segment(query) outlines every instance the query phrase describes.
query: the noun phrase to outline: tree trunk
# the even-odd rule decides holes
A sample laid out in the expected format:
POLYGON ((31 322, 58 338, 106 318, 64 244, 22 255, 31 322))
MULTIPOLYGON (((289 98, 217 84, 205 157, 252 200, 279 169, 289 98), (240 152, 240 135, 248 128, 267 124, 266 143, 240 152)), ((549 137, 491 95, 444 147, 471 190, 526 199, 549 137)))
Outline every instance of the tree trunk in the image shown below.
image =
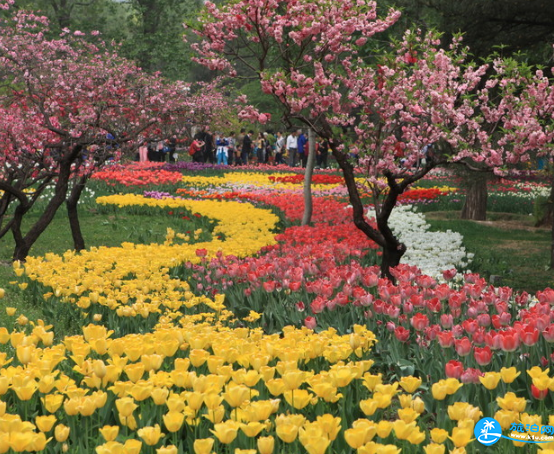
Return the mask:
POLYGON ((400 261, 406 250, 406 246, 397 239, 393 234, 388 225, 388 220, 393 207, 400 192, 396 191, 396 187, 392 187, 380 213, 376 213, 376 217, 378 230, 374 229, 366 220, 364 210, 364 206, 362 201, 356 184, 354 170, 352 165, 348 160, 347 156, 333 145, 331 145, 332 152, 343 173, 344 180, 348 190, 349 200, 353 209, 353 220, 356 227, 383 249, 383 255, 381 263, 381 275, 389 279, 394 283, 396 281, 390 272, 391 268, 399 265, 400 261))
POLYGON ((395 244, 387 244, 387 246, 383 248, 383 252, 380 270, 383 277, 386 277, 393 282, 396 281, 390 270, 395 267, 399 265, 402 257, 406 251, 406 246, 402 243, 396 241, 395 244))
POLYGON ((486 220, 487 201, 488 197, 487 184, 487 177, 483 175, 472 175, 466 180, 467 190, 466 199, 462 210, 461 219, 478 220, 486 220))
POLYGON ((80 251, 85 249, 85 243, 80 226, 78 214, 78 203, 85 186, 87 180, 87 176, 82 176, 75 184, 66 202, 67 212, 75 250, 80 251))
POLYGON ((301 224, 302 226, 310 224, 313 210, 313 204, 311 188, 313 171, 315 164, 315 135, 313 129, 309 127, 308 134, 308 142, 309 144, 308 155, 305 172, 303 193, 304 197, 304 211, 301 224))
MULTIPOLYGON (((12 233, 16 244, 14 249, 13 258, 14 261, 24 261, 28 255, 30 250, 33 245, 51 222, 60 206, 62 205, 66 198, 68 189, 68 182, 71 175, 71 164, 76 156, 80 153, 82 148, 76 145, 68 157, 60 162, 60 168, 56 185, 54 191, 54 195, 48 204, 45 210, 24 237, 21 231, 21 222, 24 212, 21 213, 21 219, 12 225, 12 233)), ((23 207, 19 206, 16 209, 16 213, 23 207)))

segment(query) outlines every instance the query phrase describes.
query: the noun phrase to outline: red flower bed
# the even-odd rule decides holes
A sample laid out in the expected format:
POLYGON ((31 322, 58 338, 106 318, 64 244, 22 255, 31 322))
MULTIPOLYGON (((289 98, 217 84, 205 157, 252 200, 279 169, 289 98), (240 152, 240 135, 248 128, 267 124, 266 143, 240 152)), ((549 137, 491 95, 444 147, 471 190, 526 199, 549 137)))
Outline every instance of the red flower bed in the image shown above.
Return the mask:
POLYGON ((92 175, 93 179, 103 180, 108 185, 113 186, 117 184, 121 184, 125 186, 140 186, 153 185, 176 184, 183 178, 179 172, 173 172, 165 170, 150 166, 123 166, 115 165, 97 172, 92 175))
MULTIPOLYGON (((315 174, 312 177, 312 184, 340 184, 344 181, 342 177, 337 175, 315 174)), ((282 176, 269 176, 269 180, 273 182, 279 183, 302 184, 304 181, 304 174, 296 174, 298 175, 282 176)))
POLYGON ((405 192, 398 197, 398 202, 409 203, 414 203, 433 200, 443 195, 447 195, 447 192, 436 188, 419 188, 415 189, 411 189, 405 192))

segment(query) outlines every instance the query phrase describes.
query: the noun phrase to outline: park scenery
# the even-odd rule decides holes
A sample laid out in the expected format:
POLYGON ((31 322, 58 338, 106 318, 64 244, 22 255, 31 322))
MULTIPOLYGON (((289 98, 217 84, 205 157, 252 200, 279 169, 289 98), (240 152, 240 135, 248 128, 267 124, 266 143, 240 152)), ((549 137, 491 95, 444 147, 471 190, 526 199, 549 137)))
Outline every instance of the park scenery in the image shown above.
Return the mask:
MULTIPOLYGON (((551 69, 519 54, 498 51, 477 60, 459 35, 407 27, 400 10, 365 0, 239 0, 204 4, 178 34, 202 82, 185 82, 156 67, 163 45, 150 55, 135 36, 141 59, 122 43, 102 39, 100 32, 60 27, 41 12, 31 12, 4 0, 0 7, 0 453, 89 454, 402 454, 554 453, 554 220, 553 211, 554 83, 551 69)), ((114 13, 127 2, 110 2, 114 13)), ((134 25, 139 16, 126 12, 134 25)))

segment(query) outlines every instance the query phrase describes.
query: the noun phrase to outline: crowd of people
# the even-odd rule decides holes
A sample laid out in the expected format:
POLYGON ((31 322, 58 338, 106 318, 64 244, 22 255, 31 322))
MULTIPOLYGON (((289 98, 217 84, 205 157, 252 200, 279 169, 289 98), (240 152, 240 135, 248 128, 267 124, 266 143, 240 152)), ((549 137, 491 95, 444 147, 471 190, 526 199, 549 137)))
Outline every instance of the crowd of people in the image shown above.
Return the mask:
POLYGON ((168 139, 155 142, 148 141, 146 140, 142 142, 138 149, 138 153, 137 160, 141 162, 176 162, 178 157, 177 150, 177 139, 173 137, 168 139))
MULTIPOLYGON (((306 167, 310 146, 308 139, 301 129, 291 132, 286 137, 280 130, 275 133, 268 131, 256 134, 251 130, 242 129, 237 136, 233 131, 226 136, 218 132, 212 134, 208 127, 203 127, 195 136, 189 148, 189 152, 194 162, 206 162, 227 165, 268 164, 272 165, 287 164, 293 167, 299 166, 306 167)), ((317 140, 315 144, 316 166, 322 168, 328 168, 329 142, 317 140)))

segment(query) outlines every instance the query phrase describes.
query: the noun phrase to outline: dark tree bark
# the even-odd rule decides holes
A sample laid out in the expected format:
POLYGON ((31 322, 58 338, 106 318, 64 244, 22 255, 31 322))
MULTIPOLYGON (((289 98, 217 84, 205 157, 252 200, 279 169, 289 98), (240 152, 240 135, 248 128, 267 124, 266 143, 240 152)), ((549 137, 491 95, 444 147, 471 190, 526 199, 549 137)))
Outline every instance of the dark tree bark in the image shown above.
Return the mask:
POLYGON ((81 231, 78 213, 78 203, 88 179, 87 176, 83 175, 76 182, 72 189, 68 198, 67 199, 66 204, 68 216, 70 226, 75 250, 77 251, 81 251, 85 249, 85 241, 81 231))
POLYGON ((466 182, 467 187, 466 192, 466 197, 461 214, 461 219, 478 220, 485 221, 486 219, 488 192, 487 187, 487 177, 483 175, 471 175, 466 182))
POLYGON ((54 190, 54 195, 40 217, 24 236, 21 229, 22 220, 25 213, 29 208, 25 205, 20 203, 16 208, 14 215, 14 221, 11 228, 15 244, 13 256, 13 261, 24 261, 28 255, 31 248, 39 237, 50 224, 59 208, 64 202, 67 196, 68 184, 71 174, 71 166, 77 156, 81 153, 82 147, 79 145, 73 148, 59 163, 60 168, 57 181, 54 190))
POLYGON ((376 210, 376 217, 378 230, 374 229, 367 221, 365 216, 363 203, 356 185, 353 165, 349 161, 346 155, 337 149, 335 145, 331 143, 331 150, 343 173, 344 180, 348 190, 349 199, 353 209, 353 220, 356 227, 362 231, 365 235, 376 243, 383 249, 383 253, 381 265, 381 275, 395 282, 395 278, 391 274, 390 269, 398 265, 406 250, 406 246, 397 239, 388 226, 388 220, 398 197, 400 193, 394 188, 391 189, 384 204, 384 209, 380 210, 376 210))
POLYGON ((313 210, 313 204, 311 188, 312 182, 312 177, 315 164, 315 135, 313 129, 309 127, 308 132, 308 139, 309 149, 304 151, 309 153, 308 155, 305 172, 303 193, 304 199, 304 211, 301 224, 302 226, 310 224, 313 210))

